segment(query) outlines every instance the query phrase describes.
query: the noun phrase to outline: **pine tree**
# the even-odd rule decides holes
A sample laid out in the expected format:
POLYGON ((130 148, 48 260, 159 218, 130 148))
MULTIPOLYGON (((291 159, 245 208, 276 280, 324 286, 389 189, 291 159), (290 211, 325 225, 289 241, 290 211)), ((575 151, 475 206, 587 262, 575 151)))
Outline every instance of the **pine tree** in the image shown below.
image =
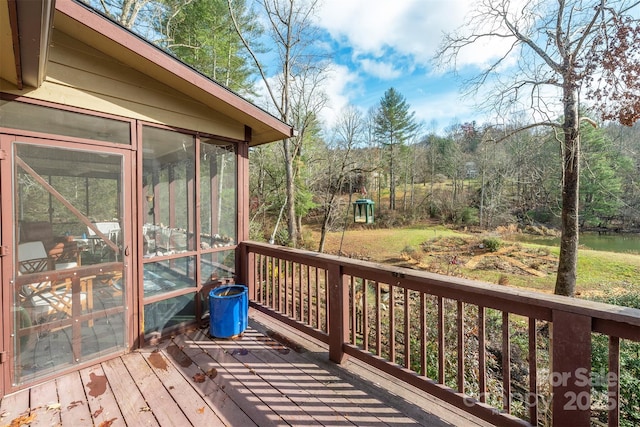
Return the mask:
POLYGON ((395 200, 396 178, 396 166, 394 162, 400 147, 404 145, 407 140, 411 138, 418 128, 414 111, 409 111, 409 105, 403 95, 398 92, 393 88, 389 88, 385 93, 376 112, 374 119, 374 132, 378 140, 387 152, 389 164, 389 186, 390 190, 389 209, 395 210, 396 206, 395 200))

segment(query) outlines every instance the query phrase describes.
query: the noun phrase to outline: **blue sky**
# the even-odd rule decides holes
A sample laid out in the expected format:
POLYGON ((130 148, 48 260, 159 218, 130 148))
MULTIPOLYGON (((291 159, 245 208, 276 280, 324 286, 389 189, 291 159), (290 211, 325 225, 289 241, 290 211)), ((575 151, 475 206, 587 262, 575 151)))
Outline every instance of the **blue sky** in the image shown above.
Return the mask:
MULTIPOLYGON (((329 84, 325 89, 331 100, 324 115, 329 124, 344 105, 353 104, 365 110, 378 104, 387 88, 393 87, 403 94, 420 121, 429 129, 433 127, 440 131, 453 123, 474 120, 482 123, 485 119, 475 110, 473 99, 463 99, 460 90, 460 80, 450 74, 435 70, 431 61, 444 32, 449 32, 462 25, 469 6, 473 4, 471 0, 398 0, 394 2, 387 0, 321 0, 317 23, 326 33, 332 55, 333 65, 329 84)), ((491 49, 478 48, 464 57, 466 69, 473 73, 474 65, 485 63, 491 55, 491 49)))

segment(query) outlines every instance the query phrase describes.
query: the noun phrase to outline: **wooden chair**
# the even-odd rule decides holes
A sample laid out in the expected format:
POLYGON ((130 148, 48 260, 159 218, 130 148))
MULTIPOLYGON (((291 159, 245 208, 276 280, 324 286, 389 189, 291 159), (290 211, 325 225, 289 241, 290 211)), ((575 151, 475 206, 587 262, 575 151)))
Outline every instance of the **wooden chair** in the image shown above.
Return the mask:
MULTIPOLYGON (((72 283, 70 279, 54 282, 50 280, 36 281, 23 285, 19 291, 21 306, 27 309, 34 323, 41 323, 43 319, 46 320, 57 314, 68 316, 72 316, 72 283)), ((47 253, 43 241, 22 243, 18 245, 18 274, 25 275, 50 270, 51 260, 47 253)), ((92 277, 81 278, 81 290, 80 299, 83 310, 93 308, 92 287, 92 277)))
POLYGON ((37 221, 35 222, 22 222, 20 225, 20 243, 37 242, 41 242, 44 246, 46 254, 50 261, 49 269, 60 269, 76 267, 80 265, 80 253, 77 242, 75 242, 71 236, 64 236, 54 237, 52 226, 48 221, 37 221))
POLYGON ((25 274, 43 271, 50 269, 50 260, 42 241, 35 241, 33 242, 21 243, 18 247, 18 252, 19 274, 25 274))

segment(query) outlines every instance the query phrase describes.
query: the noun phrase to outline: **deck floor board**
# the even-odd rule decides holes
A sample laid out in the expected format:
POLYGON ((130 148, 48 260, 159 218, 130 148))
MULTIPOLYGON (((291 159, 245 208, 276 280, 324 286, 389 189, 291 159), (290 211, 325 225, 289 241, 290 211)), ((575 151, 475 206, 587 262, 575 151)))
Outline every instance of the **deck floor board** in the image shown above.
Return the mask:
POLYGON ((126 424, 129 426, 137 425, 142 426, 160 426, 154 415, 148 407, 145 398, 142 394, 125 366, 123 359, 130 356, 127 355, 120 358, 112 359, 102 364, 103 369, 126 424))
MULTIPOLYGON (((143 396, 145 396, 146 406, 153 413, 160 424, 165 424, 178 426, 189 425, 189 421, 178 404, 172 397, 158 377, 154 373, 145 359, 144 355, 140 353, 133 353, 123 358, 128 370, 143 396)), ((162 357, 160 353, 149 353, 149 357, 157 356, 158 359, 162 357)))
POLYGON ((194 329, 165 338, 155 345, 132 352, 8 395, 0 401, 0 425, 93 426, 97 427, 144 426, 298 426, 302 425, 351 426, 401 426, 418 425, 442 427, 461 425, 486 425, 451 407, 434 408, 437 402, 418 403, 416 391, 403 396, 404 385, 392 378, 372 377, 370 370, 349 362, 339 366, 329 361, 326 347, 254 312, 251 316, 250 325, 242 336, 231 339, 211 339, 206 329, 194 329), (279 336, 287 337, 283 344, 277 341, 279 336))
POLYGON ((50 381, 39 385, 31 389, 30 403, 32 420, 30 426, 34 427, 45 426, 47 427, 61 425, 61 408, 59 404, 58 391, 55 381, 50 381))
MULTIPOLYGON (((88 425, 92 423, 92 418, 79 371, 61 376, 55 380, 59 393, 59 401, 61 408, 61 419, 62 425, 88 425)), ((115 427, 117 424, 113 424, 115 427)))
POLYGON ((30 411, 30 389, 24 389, 12 394, 5 396, 0 403, 0 420, 4 425, 6 420, 12 420, 22 416, 28 416, 30 411))

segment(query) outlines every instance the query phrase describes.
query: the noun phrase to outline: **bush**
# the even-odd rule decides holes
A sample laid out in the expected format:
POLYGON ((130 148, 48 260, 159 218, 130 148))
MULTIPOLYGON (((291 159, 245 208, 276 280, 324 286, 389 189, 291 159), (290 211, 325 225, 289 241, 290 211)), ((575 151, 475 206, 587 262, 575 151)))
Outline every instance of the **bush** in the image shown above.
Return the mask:
POLYGON ((487 238, 482 241, 482 243, 486 249, 487 248, 490 252, 494 252, 498 251, 502 244, 501 240, 497 238, 487 238))
POLYGON ((467 225, 475 225, 479 224, 479 212, 477 208, 466 207, 461 210, 460 214, 460 223, 467 225))
POLYGON ((421 254, 417 249, 409 245, 404 247, 401 253, 403 255, 407 258, 419 261, 421 257, 421 254))

